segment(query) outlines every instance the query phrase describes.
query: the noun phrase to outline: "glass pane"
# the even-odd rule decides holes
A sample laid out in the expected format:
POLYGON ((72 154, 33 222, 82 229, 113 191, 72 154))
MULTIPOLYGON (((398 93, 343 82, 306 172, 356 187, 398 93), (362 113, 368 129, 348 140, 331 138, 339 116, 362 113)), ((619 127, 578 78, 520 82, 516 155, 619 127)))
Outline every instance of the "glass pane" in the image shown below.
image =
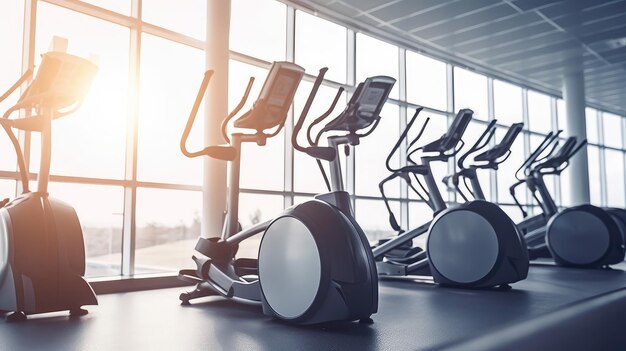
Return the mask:
MULTIPOLYGON (((203 76, 204 56, 202 51, 153 36, 144 33, 142 41, 142 47, 139 106, 140 110, 138 128, 138 178, 145 181, 180 183, 189 184, 201 184, 202 176, 202 158, 188 159, 180 151, 180 138, 203 76), (178 67, 174 71, 171 67, 178 67)), ((190 135, 188 144, 190 149, 202 149, 203 108, 201 107, 190 135)))
MULTIPOLYGON (((411 201, 413 202, 409 202, 409 228, 412 229, 416 228, 432 220, 433 218, 433 213, 429 206, 425 203, 421 202, 415 202, 411 201)), ((425 234, 413 239, 413 246, 418 246, 424 248, 426 247, 426 243, 427 235, 425 234)))
POLYGON ((516 223, 520 223, 523 219, 523 215, 519 208, 516 206, 500 206, 503 211, 516 223))
MULTIPOLYGON (((2 16, 0 23, 0 32, 4 34, 0 36, 0 52, 2 52, 2 64, 0 64, 0 96, 15 83, 21 77, 22 41, 24 7, 23 9, 24 1, 0 1, 0 12, 2 16)), ((0 139, 0 148, 5 151, 0 159, 0 170, 14 171, 16 166, 16 159, 9 139, 3 135, 0 139)), ((20 93, 19 89, 8 98, 0 103, 0 113, 2 114, 16 102, 20 93)))
POLYGON ((147 22, 197 39, 204 40, 206 33, 206 1, 200 0, 172 1, 152 0, 142 0, 142 19, 147 22))
MULTIPOLYGON (((447 116, 440 114, 426 112, 422 112, 408 134, 406 139, 410 142, 416 137, 427 117, 430 117, 430 120, 421 139, 415 145, 412 149, 413 150, 417 147, 425 145, 437 139, 447 131, 448 125, 448 120, 447 116)), ((440 180, 449 173, 448 170, 448 162, 431 162, 431 168, 440 191, 443 195, 445 201, 447 192, 446 186, 440 180)), ((409 188, 409 199, 420 199, 413 191, 409 188)), ((419 164, 421 162, 419 158, 420 152, 416 152, 413 157, 413 161, 419 164)), ((422 176, 418 176, 421 182, 425 187, 425 182, 422 176)), ((419 190, 421 190, 416 181, 412 184, 419 190)))
MULTIPOLYGON (((51 173, 56 174, 105 178, 123 178, 125 163, 125 147, 128 91, 129 29, 85 15, 43 2, 39 2, 37 17, 36 57, 48 51, 53 36, 58 36, 68 39, 68 52, 86 58, 94 54, 98 61, 99 71, 83 105, 77 112, 55 121, 53 132, 52 158, 51 173)), ((32 147, 31 171, 38 171, 40 148, 38 136, 35 132, 32 147)))
POLYGON ((471 108, 474 112, 474 117, 484 120, 488 120, 488 102, 487 81, 487 77, 458 67, 454 67, 454 87, 455 109, 457 110, 465 108, 471 108))
POLYGON ((229 71, 228 98, 229 112, 239 104, 247 86, 250 77, 254 77, 255 80, 248 98, 240 113, 242 113, 250 109, 257 98, 269 70, 266 69, 234 60, 229 60, 229 71))
POLYGON ((498 80, 494 80, 493 84, 494 88, 494 107, 495 117, 500 124, 510 125, 511 124, 523 121, 522 93, 522 89, 515 85, 498 80))
MULTIPOLYGON (((380 239, 386 238, 395 233, 389 223, 389 214, 382 200, 371 200, 357 199, 355 205, 355 214, 357 222, 364 231, 367 236, 368 240, 374 242, 380 239)), ((400 211, 400 203, 397 201, 390 201, 390 206, 399 224, 402 222, 400 211)))
MULTIPOLYGON (((557 178, 553 175, 548 175, 543 177, 544 182, 549 193, 552 197, 555 202, 557 202, 555 190, 557 178)), ((530 149, 535 150, 540 144, 543 141, 544 137, 542 136, 532 134, 530 137, 530 149)), ((559 145, 562 145, 565 140, 561 139, 559 141, 559 145)), ((531 204, 535 204, 534 198, 531 198, 531 204)))
POLYGON ((137 188, 136 246, 135 269, 136 274, 145 274, 176 271, 184 267, 188 267, 193 265, 192 257, 197 239, 200 235, 201 208, 202 204, 201 192, 162 189, 137 188), (164 206, 165 202, 176 205, 164 206))
POLYGON ((411 51, 406 51, 407 101, 416 104, 436 109, 443 111, 447 111, 447 83, 446 64, 442 62, 411 51))
POLYGON ((528 92, 528 105, 529 125, 529 129, 536 132, 549 133, 552 129, 552 122, 550 100, 550 96, 530 90, 528 92))
POLYGON ((608 113, 603 113, 603 135, 604 145, 617 148, 622 148, 622 140, 623 122, 623 118, 620 116, 608 113))
MULTIPOLYGON (((242 188, 282 190, 284 182, 284 131, 281 131, 278 135, 268 140, 266 146, 260 146, 254 143, 243 143, 241 157, 241 180, 240 184, 242 188)), ((230 59, 229 68, 229 110, 233 109, 239 102, 245 90, 250 77, 254 77, 255 81, 249 97, 240 114, 250 109, 257 98, 267 74, 267 70, 230 59)))
MULTIPOLYGON (((378 186, 379 182, 388 176, 389 173, 385 166, 386 158, 399 137, 399 109, 397 105, 386 103, 381 112, 381 120, 375 131, 367 137, 362 139, 359 146, 355 147, 355 192, 360 195, 381 196, 378 186)), ((396 186, 399 182, 388 183, 385 189, 386 195, 390 197, 398 197, 400 192, 400 187, 396 186)), ((391 161, 392 167, 399 167, 399 158, 396 152, 391 161)))
POLYGON ((307 201, 315 199, 313 198, 315 197, 305 196, 294 196, 294 205, 303 203, 307 201))
POLYGON ((598 111, 594 109, 590 108, 586 108, 585 112, 586 118, 586 136, 589 143, 598 144, 599 142, 598 119, 598 111))
MULTIPOLYGON (((272 195, 250 194, 242 193, 240 196, 239 219, 243 228, 247 228, 255 224, 267 221, 273 219, 282 212, 284 203, 283 196, 277 195, 272 195)), ((258 258, 258 249, 262 235, 258 234, 241 242, 237 253, 237 257, 254 258, 258 258)))
POLYGON ((231 4, 230 45, 231 50, 258 58, 267 61, 273 61, 284 60, 286 49, 286 6, 277 1, 269 0, 233 0, 231 4))
POLYGON ((563 130, 567 133, 567 121, 566 116, 565 105, 564 100, 560 99, 557 99, 557 122, 558 124, 557 129, 559 130, 563 130))
MULTIPOLYGON (((600 166, 600 151, 598 147, 590 146, 587 147, 588 163, 589 177, 590 197, 591 203, 595 205, 601 205, 601 182, 603 181, 601 177, 600 166)), ((567 202, 564 201, 564 205, 571 204, 571 201, 567 202)))
MULTIPOLYGON (((293 172, 294 190, 298 192, 320 193, 327 190, 323 177, 314 158, 303 153, 294 150, 294 168, 293 172)), ((311 107, 298 139, 301 145, 308 145, 306 134, 308 127, 313 120, 327 111, 337 92, 337 89, 322 85, 318 91, 316 99, 311 107)), ((298 118, 313 84, 306 82, 302 82, 296 94, 294 102, 295 117, 298 118)), ((328 121, 335 117, 345 108, 346 102, 346 95, 345 91, 339 99, 335 109, 328 118, 328 121)), ((342 151, 339 155, 342 166, 344 181, 345 186, 346 175, 345 171, 346 163, 346 159, 345 155, 342 151)), ((316 138, 316 134, 325 123, 321 123, 312 129, 312 138, 316 138)), ((322 164, 326 171, 327 176, 330 177, 328 162, 322 160, 322 164)), ((326 136, 333 134, 325 134, 320 141, 320 145, 326 145, 326 136)))
POLYGON ((0 179, 0 200, 5 199, 11 199, 15 197, 16 195, 16 180, 0 179))
POLYGON ((347 45, 346 37, 347 33, 346 28, 331 22, 298 10, 296 14, 295 37, 295 62, 304 67, 308 74, 317 75, 320 68, 325 67, 329 68, 325 78, 342 83, 346 83, 347 45))
MULTIPOLYGON (((131 0, 80 0, 87 3, 88 3, 116 12, 126 15, 130 15, 131 11, 131 0)), ((144 0, 143 3, 145 4, 150 1, 144 0)))
POLYGON ((625 198, 624 177, 624 153, 620 151, 605 149, 607 196, 607 206, 624 208, 626 204, 625 198))
POLYGON ((268 139, 265 146, 260 146, 254 143, 246 143, 242 145, 241 158, 241 163, 240 186, 247 189, 283 190, 284 186, 284 131, 281 131, 278 135, 272 138, 268 139))
MULTIPOLYGON (((398 79, 398 48, 393 45, 357 32, 356 41, 356 77, 357 83, 363 81, 368 77, 372 76, 385 75, 398 79)), ((388 97, 398 99, 399 95, 397 82, 388 97)))
MULTIPOLYGON (((458 155, 459 155, 455 161, 455 170, 459 171, 456 163, 459 157, 465 154, 476 142, 481 135, 485 131, 487 124, 472 121, 468 126, 463 137, 465 144, 458 155)), ((487 200, 491 199, 490 188, 489 170, 478 170, 477 173, 481 188, 487 200)), ((465 167, 469 167, 469 165, 473 164, 473 158, 480 153, 475 152, 469 157, 464 162, 465 167)), ((472 197, 462 180, 461 181, 460 187, 465 195, 472 199, 472 197)), ((452 197, 456 191, 453 187, 447 189, 452 197)), ((463 198, 457 194, 456 201, 459 202, 463 202, 463 198)), ((466 184, 469 185, 471 181, 467 180, 466 184)))
MULTIPOLYGON (((511 147, 511 154, 508 160, 501 164, 496 174, 497 180, 498 202, 510 204, 515 203, 509 192, 509 187, 518 181, 515 177, 515 173, 525 160, 524 145, 524 135, 520 134, 511 147)), ((518 200, 523 204, 526 202, 526 185, 520 185, 515 189, 515 193, 518 200)), ((499 141, 505 134, 507 129, 501 128, 496 129, 496 137, 499 141)))
POLYGON ((121 263, 123 212, 123 187, 61 183, 51 183, 49 188, 51 196, 66 202, 75 208, 83 230, 87 263, 86 270, 86 277, 92 277, 121 275, 121 263))

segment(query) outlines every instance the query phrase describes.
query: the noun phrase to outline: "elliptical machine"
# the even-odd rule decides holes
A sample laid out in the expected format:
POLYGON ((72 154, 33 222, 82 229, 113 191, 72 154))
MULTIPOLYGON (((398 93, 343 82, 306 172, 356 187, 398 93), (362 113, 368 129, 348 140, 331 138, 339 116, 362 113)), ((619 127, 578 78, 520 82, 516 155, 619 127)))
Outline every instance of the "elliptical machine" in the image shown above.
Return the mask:
POLYGON ((445 162, 459 152, 463 145, 462 136, 473 115, 473 111, 465 108, 459 111, 447 132, 440 138, 424 146, 413 148, 424 132, 428 119, 424 124, 417 137, 408 144, 407 160, 409 165, 396 169, 390 166, 389 161, 406 137, 421 110, 418 109, 387 158, 387 168, 392 173, 378 185, 389 212, 390 224, 399 234, 373 248, 373 252, 380 276, 432 275, 435 282, 441 285, 470 288, 488 288, 493 287, 508 288, 510 284, 526 278, 528 270, 528 257, 524 242, 514 223, 497 205, 484 201, 473 201, 447 208, 432 174, 430 163, 436 161, 445 162), (399 177, 406 181, 413 190, 430 206, 434 213, 434 220, 415 229, 405 232, 399 226, 384 194, 384 183, 399 177), (425 252, 416 247, 411 249, 413 238, 428 233, 425 252), (413 161, 411 156, 418 151, 423 152, 420 165, 413 161), (412 184, 413 180, 417 181, 425 195, 421 194, 412 184), (425 188, 417 176, 423 177, 426 183, 425 188))
MULTIPOLYGON (((185 155, 192 157, 203 155, 229 161, 228 209, 221 238, 200 238, 195 248, 199 255, 193 257, 198 268, 191 270, 180 270, 179 278, 197 284, 196 290, 179 295, 183 305, 198 297, 217 295, 240 302, 261 305, 263 313, 286 322, 305 325, 337 321, 371 321, 370 316, 377 312, 378 294, 376 267, 364 233, 352 217, 349 194, 339 188, 327 194, 318 195, 315 199, 289 208, 272 220, 258 224, 244 230, 238 230, 238 208, 240 155, 242 142, 255 142, 262 146, 266 139, 276 135, 283 126, 295 92, 304 73, 304 68, 288 62, 274 62, 254 107, 235 121, 234 126, 241 129, 253 129, 253 133, 237 132, 228 137, 227 125, 243 105, 250 90, 252 79, 241 102, 222 124, 222 132, 229 146, 210 146, 201 151, 193 152, 186 151, 186 140, 211 76, 211 71, 206 73, 181 140, 181 147, 185 155), (263 237, 260 243, 258 259, 235 259, 239 242, 262 232, 263 237)), ((344 112, 335 120, 337 125, 359 125, 364 121, 375 121, 396 80, 386 77, 371 77, 360 85, 344 112)), ((329 139, 330 147, 311 146, 304 148, 297 144, 297 137, 326 71, 324 67, 317 77, 295 128, 292 143, 295 148, 316 158, 329 161, 335 177, 333 183, 342 184, 337 146, 348 142, 357 143, 358 136, 351 135, 329 139)), ((330 114, 338 99, 338 95, 331 107, 324 117, 330 114)))
MULTIPOLYGON (((62 52, 50 52, 44 54, 37 74, 17 103, 6 112, 0 122, 10 139, 16 152, 23 191, 21 195, 0 208, 0 310, 15 311, 6 318, 10 322, 26 320, 27 315, 58 311, 69 310, 71 316, 80 316, 88 312, 80 307, 86 305, 97 305, 97 299, 89 284, 83 278, 85 271, 85 255, 82 229, 75 211, 71 206, 59 200, 49 197, 47 190, 51 156, 51 121, 76 111, 81 105, 98 69, 96 65, 87 60, 62 52), (21 148, 12 128, 41 133, 41 158, 38 176, 38 188, 36 192, 29 192, 28 172, 21 148), (29 117, 14 119, 8 119, 15 111, 25 111, 29 117)), ((27 72, 0 99, 4 99, 30 78, 32 72, 27 72)))
POLYGON ((516 173, 518 181, 510 187, 510 192, 525 218, 517 227, 524 232, 528 244, 530 259, 553 258, 558 265, 583 268, 604 268, 624 260, 624 238, 616 221, 608 212, 601 208, 588 204, 571 207, 560 211, 542 179, 546 175, 559 175, 568 165, 571 158, 586 144, 586 139, 578 143, 576 137, 568 137, 560 148, 558 140, 561 131, 547 135, 537 149, 529 156, 516 173), (515 195, 515 189, 525 183, 543 212, 530 218, 515 195), (548 148, 549 150, 543 157, 539 158, 548 148), (524 177, 519 175, 523 169, 524 177))

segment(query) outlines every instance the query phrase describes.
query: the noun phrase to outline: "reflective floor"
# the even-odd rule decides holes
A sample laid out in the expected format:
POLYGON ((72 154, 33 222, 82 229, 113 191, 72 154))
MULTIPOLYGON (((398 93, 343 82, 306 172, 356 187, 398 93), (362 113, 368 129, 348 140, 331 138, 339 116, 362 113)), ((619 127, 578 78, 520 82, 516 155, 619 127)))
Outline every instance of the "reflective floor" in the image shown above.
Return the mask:
MULTIPOLYGON (((240 305, 218 298, 208 298, 185 307, 178 305, 178 294, 185 289, 180 288, 105 295, 100 295, 100 306, 89 307, 90 315, 77 319, 69 319, 65 313, 36 316, 21 324, 7 324, 0 321, 0 350, 174 350, 178 351, 201 350, 397 350, 438 349, 486 335, 498 335, 499 331, 513 328, 526 322, 541 319, 557 311, 565 310, 597 300, 602 296, 624 292, 626 285, 626 265, 622 264, 616 270, 603 271, 567 269, 546 265, 533 265, 526 281, 516 284, 511 292, 449 289, 413 281, 382 281, 380 285, 380 307, 372 325, 353 323, 311 327, 296 327, 280 323, 262 315, 258 307, 240 305)), ((585 338, 599 338, 603 336, 592 333, 585 338)))

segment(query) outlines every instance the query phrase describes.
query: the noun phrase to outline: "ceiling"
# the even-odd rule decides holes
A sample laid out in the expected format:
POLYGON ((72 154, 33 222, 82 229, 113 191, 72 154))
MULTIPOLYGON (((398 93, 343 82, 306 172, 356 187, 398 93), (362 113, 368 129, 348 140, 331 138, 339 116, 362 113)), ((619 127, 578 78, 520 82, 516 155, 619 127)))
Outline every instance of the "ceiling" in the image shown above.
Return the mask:
POLYGON ((294 2, 342 22, 385 37, 414 49, 423 50, 465 66, 545 91, 560 94, 564 69, 580 63, 581 51, 583 58, 587 103, 617 113, 626 115, 626 0, 601 1, 587 0, 568 0, 564 1, 548 0, 295 0, 294 2))

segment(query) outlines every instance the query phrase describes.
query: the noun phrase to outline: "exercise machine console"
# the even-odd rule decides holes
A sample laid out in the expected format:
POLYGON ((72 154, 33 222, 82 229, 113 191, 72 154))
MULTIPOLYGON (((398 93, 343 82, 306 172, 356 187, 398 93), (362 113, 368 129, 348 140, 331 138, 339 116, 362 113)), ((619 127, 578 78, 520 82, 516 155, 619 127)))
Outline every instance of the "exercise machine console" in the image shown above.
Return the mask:
MULTIPOLYGON (((74 316, 88 313, 80 306, 97 304, 97 299, 89 284, 84 280, 85 268, 84 240, 80 223, 75 211, 69 204, 50 197, 47 190, 50 170, 52 135, 51 127, 52 121, 76 111, 81 104, 98 70, 96 65, 85 59, 62 52, 54 51, 44 54, 37 74, 15 105, 6 112, 0 122, 13 144, 17 157, 23 193, 0 209, 0 310, 14 312, 7 317, 8 321, 24 321, 27 315, 67 310, 74 316), (12 128, 41 134, 41 155, 37 190, 32 193, 29 189, 28 171, 21 148, 12 128), (11 114, 22 110, 27 117, 10 119, 11 114)), ((31 77, 30 70, 2 97, 3 100, 31 77)))
POLYGON ((512 220, 495 204, 480 200, 472 201, 448 208, 436 184, 430 165, 434 161, 445 162, 458 153, 464 145, 462 137, 473 116, 473 111, 466 109, 460 110, 446 133, 438 139, 420 147, 414 147, 423 134, 427 120, 415 139, 410 142, 407 154, 407 166, 395 169, 390 166, 389 161, 406 137, 422 109, 418 109, 387 158, 387 168, 393 173, 381 182, 379 186, 386 204, 387 200, 384 194, 384 184, 400 176, 431 208, 435 216, 433 220, 417 228, 405 232, 398 226, 393 213, 387 203, 391 226, 398 231, 398 235, 382 243, 373 249, 380 275, 399 276, 429 273, 436 283, 449 286, 473 288, 488 288, 495 287, 508 288, 510 284, 526 278, 528 270, 528 258, 523 239, 512 220), (399 257, 393 252, 412 245, 411 240, 422 234, 428 234, 426 249, 413 248, 406 250, 403 256, 399 257), (412 155, 421 151, 421 163, 413 162, 412 155), (413 180, 418 183, 425 195, 418 191, 413 185, 413 180), (426 184, 425 188, 418 177, 422 177, 426 184))
MULTIPOLYGON (((234 121, 234 127, 255 132, 237 132, 227 135, 228 124, 243 105, 251 88, 252 78, 241 102, 222 124, 222 133, 228 145, 210 146, 198 152, 187 151, 185 143, 213 71, 206 73, 181 140, 182 152, 191 157, 203 155, 229 161, 228 208, 221 238, 200 237, 195 248, 197 255, 193 257, 197 269, 180 271, 179 278, 198 284, 195 290, 179 295, 183 305, 198 297, 217 295, 240 302, 261 305, 264 314, 292 324, 314 324, 338 321, 368 320, 378 309, 378 290, 376 268, 364 234, 355 221, 349 207, 349 195, 341 190, 319 195, 315 199, 289 208, 271 220, 240 231, 238 220, 239 175, 241 147, 243 142, 254 142, 263 146, 268 138, 277 135, 283 126, 297 87, 304 74, 304 69, 290 62, 274 62, 258 99, 250 110, 234 121), (257 259, 235 258, 239 243, 257 234, 262 235, 257 259)), ((374 118, 384 103, 394 82, 369 79, 365 85, 370 87, 351 100, 347 108, 338 118, 360 125, 355 116, 359 117, 359 111, 370 112, 369 118, 374 118), (382 88, 383 92, 374 103, 372 98, 374 88, 382 88), (373 110, 368 109, 371 103, 376 106, 373 110)), ((296 138, 325 74, 326 69, 322 69, 316 79, 294 131, 293 145, 296 149, 305 150, 311 156, 331 162, 331 166, 338 162, 336 146, 321 147, 313 146, 303 149, 297 144, 296 138)), ((338 102, 336 98, 326 116, 338 102)))

